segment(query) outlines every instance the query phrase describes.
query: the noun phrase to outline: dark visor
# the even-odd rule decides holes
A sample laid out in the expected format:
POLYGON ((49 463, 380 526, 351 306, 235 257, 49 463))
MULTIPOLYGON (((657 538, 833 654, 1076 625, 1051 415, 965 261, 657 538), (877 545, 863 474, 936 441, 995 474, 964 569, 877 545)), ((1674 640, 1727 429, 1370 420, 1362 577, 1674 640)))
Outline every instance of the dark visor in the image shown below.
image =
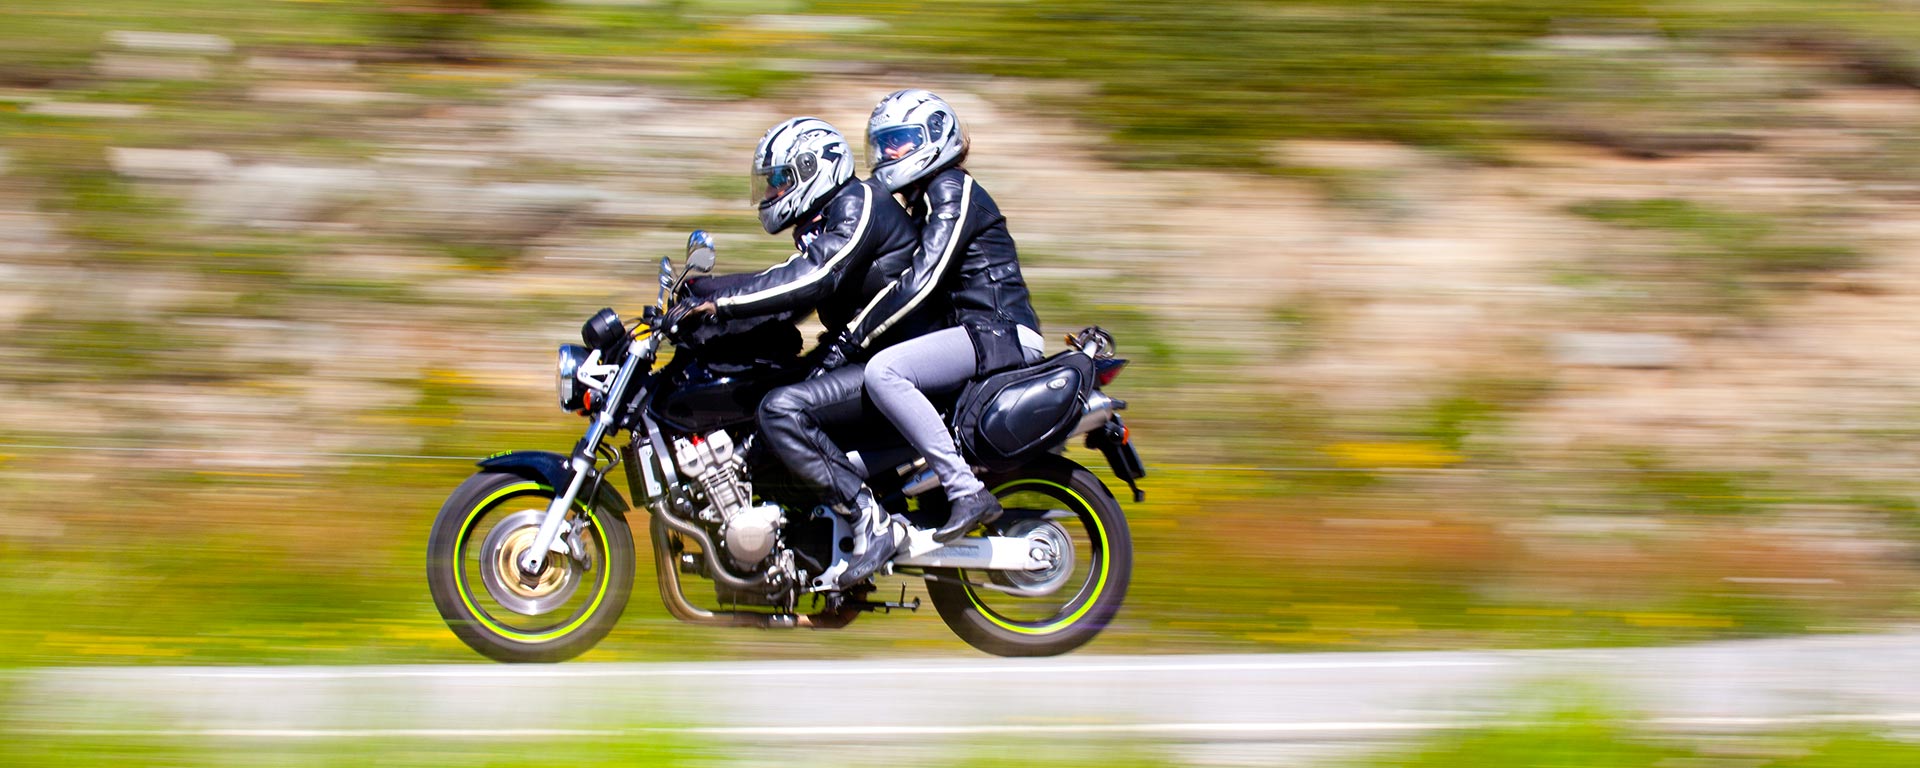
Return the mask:
POLYGON ((913 152, 926 142, 926 134, 923 128, 917 125, 899 125, 879 129, 869 134, 870 162, 874 167, 898 159, 913 152))

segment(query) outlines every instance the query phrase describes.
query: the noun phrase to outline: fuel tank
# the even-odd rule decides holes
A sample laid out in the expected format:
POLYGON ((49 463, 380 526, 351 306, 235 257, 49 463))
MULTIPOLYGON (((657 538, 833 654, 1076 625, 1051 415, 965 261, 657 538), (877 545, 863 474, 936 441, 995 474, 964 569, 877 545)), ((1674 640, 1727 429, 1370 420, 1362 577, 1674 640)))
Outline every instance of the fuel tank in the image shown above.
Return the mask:
POLYGON ((735 426, 753 420, 760 402, 772 388, 799 380, 800 374, 791 367, 772 363, 723 364, 694 361, 682 366, 674 366, 667 373, 666 386, 655 395, 652 406, 653 418, 679 431, 699 433, 735 426))

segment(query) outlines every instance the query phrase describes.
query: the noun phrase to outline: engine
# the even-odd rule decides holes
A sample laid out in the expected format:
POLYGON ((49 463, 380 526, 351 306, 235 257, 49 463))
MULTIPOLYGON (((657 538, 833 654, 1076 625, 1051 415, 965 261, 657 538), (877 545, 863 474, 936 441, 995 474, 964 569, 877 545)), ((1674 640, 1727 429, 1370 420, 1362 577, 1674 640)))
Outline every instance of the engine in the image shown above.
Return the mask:
POLYGON ((736 567, 751 570, 768 557, 778 542, 783 516, 780 506, 769 504, 752 506, 752 487, 747 479, 745 458, 737 451, 730 435, 724 431, 716 431, 706 435, 674 439, 674 458, 681 475, 691 480, 709 503, 699 517, 719 526, 720 544, 736 567))

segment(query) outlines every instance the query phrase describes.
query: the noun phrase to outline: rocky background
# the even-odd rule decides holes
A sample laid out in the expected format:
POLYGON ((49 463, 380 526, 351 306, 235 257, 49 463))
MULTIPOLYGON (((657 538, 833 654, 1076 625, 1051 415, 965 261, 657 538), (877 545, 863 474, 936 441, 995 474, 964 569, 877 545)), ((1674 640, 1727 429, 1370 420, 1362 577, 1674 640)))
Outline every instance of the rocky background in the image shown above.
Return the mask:
MULTIPOLYGON (((22 1, 0 8, 0 484, 1 663, 465 660, 427 601, 421 565, 428 519, 474 458, 505 448, 564 448, 582 425, 551 406, 551 350, 601 305, 633 313, 652 297, 654 265, 697 227, 719 233, 722 271, 758 269, 785 257, 787 241, 760 233, 746 200, 748 155, 767 125, 813 113, 857 136, 874 101, 896 87, 929 87, 954 103, 975 137, 969 166, 1007 212, 1051 339, 1094 323, 1113 329, 1133 364, 1115 385, 1151 471, 1148 503, 1130 507, 1140 562, 1127 613, 1096 649, 1150 651, 1609 644, 1881 628, 1914 617, 1920 417, 1920 14, 1904 3, 1672 2, 1475 3, 968 3, 931 15, 905 3, 399 0, 324 3, 191 0, 22 1)), ((872 618, 841 634, 725 633, 674 626, 643 585, 599 658, 967 652, 933 619, 872 618)))

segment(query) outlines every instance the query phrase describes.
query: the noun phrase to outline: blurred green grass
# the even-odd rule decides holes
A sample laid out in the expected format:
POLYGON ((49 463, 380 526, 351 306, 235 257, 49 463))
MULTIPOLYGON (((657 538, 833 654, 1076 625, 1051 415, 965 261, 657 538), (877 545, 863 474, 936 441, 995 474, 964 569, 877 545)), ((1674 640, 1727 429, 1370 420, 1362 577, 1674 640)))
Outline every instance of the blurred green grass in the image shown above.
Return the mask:
POLYGON ((1920 745, 1866 732, 1832 731, 1777 732, 1760 735, 1721 736, 1710 739, 1661 734, 1638 725, 1614 711, 1589 705, 1570 705, 1519 714, 1520 723, 1445 733, 1405 750, 1349 761, 1354 768, 1452 768, 1458 766, 1501 766, 1505 768, 1647 768, 1651 766, 1708 765, 1740 765, 1755 768, 1890 768, 1920 762, 1920 745))

